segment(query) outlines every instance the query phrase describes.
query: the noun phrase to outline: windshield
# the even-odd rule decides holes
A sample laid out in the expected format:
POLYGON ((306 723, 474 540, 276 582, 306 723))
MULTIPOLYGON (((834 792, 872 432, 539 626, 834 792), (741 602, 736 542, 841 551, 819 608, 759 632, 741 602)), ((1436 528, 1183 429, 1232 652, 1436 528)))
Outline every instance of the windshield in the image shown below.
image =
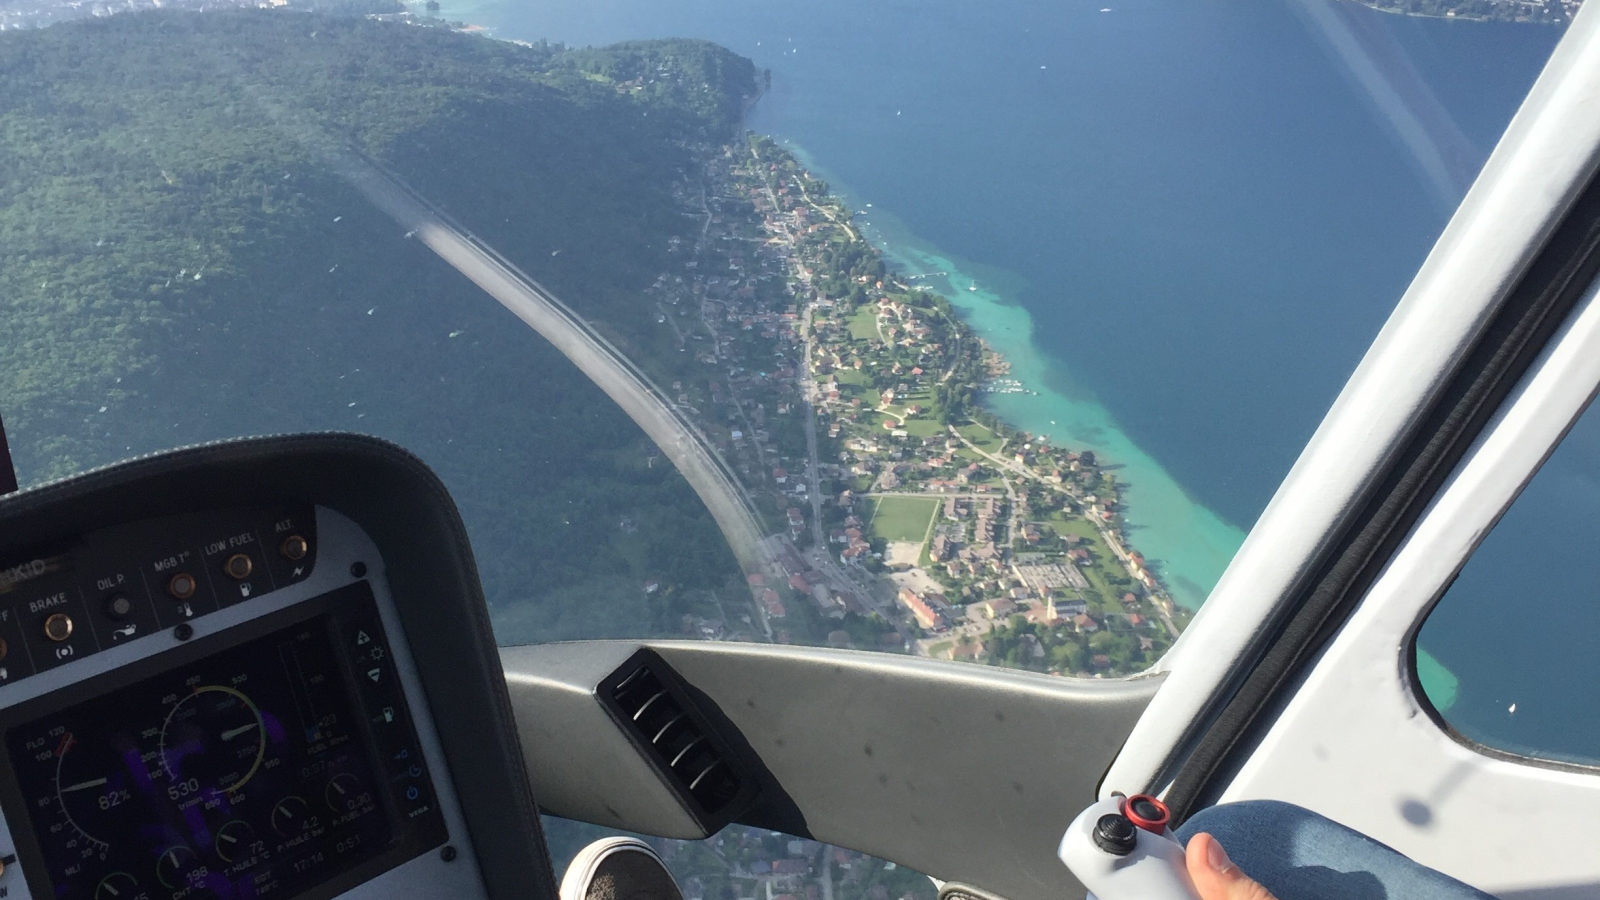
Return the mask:
POLYGON ((1486 158, 1577 6, 1471 0, 1210 4, 733 3, 273 0, 263 9, 212 3, 102 5, 30 0, 0 7, 0 292, 8 308, 0 402, 24 485, 166 447, 247 434, 327 429, 376 433, 415 451, 444 477, 467 521, 502 642, 664 636, 836 645, 1103 678, 1156 663, 1210 590, 1486 158))
MULTIPOLYGON (((418 454, 443 477, 464 515, 502 643, 617 637, 684 637, 835 646, 1017 667, 1069 677, 1123 676, 1154 665, 1208 593, 1475 176, 1578 4, 1475 0, 1195 4, 1149 0, 758 4, 721 0, 305 0, 93 3, 16 0, 0 5, 0 407, 25 486, 162 448, 249 434, 335 429, 385 436, 418 454)), ((881 899, 933 895, 926 879, 892 865, 772 833, 741 830, 671 852, 691 897, 831 896, 835 886, 881 899)), ((566 824, 551 829, 558 866, 589 834, 566 824)))

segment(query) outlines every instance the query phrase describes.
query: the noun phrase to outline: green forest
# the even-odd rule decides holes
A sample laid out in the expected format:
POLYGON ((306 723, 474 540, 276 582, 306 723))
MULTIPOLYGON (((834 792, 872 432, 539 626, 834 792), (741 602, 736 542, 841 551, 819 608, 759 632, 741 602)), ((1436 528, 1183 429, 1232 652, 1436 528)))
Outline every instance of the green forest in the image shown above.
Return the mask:
POLYGON ((725 141, 760 86, 751 63, 704 41, 647 42, 586 51, 490 41, 440 28, 284 11, 125 14, 0 35, 0 298, 7 328, 0 344, 0 407, 25 485, 163 448, 247 434, 339 429, 384 436, 417 453, 441 474, 463 510, 503 642, 675 633, 692 596, 739 588, 737 566, 698 498, 637 427, 548 344, 368 204, 324 163, 326 147, 353 148, 385 164, 630 349, 653 338, 639 292, 666 267, 667 241, 698 227, 672 200, 697 145, 725 141))

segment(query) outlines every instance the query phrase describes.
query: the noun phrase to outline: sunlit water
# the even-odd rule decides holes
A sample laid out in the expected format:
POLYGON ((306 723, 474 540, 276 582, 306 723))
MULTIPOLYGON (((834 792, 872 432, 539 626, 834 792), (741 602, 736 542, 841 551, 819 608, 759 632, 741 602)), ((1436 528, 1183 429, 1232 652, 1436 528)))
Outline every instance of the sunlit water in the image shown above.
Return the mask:
POLYGON ((773 88, 751 116, 750 127, 783 139, 848 198, 888 257, 910 273, 947 272, 939 284, 1035 394, 996 396, 993 408, 1022 428, 1101 453, 1126 483, 1131 542, 1158 565, 1181 603, 1201 602, 1430 247, 1471 174, 1489 151, 1560 34, 1554 28, 1409 19, 1330 0, 1327 8, 1258 0, 1225 3, 1040 0, 774 3, 743 0, 445 0, 441 15, 486 26, 498 37, 594 44, 634 38, 703 36, 771 68, 773 88), (1406 142, 1358 76, 1387 77, 1394 94, 1421 106, 1456 176, 1454 183, 1406 142))

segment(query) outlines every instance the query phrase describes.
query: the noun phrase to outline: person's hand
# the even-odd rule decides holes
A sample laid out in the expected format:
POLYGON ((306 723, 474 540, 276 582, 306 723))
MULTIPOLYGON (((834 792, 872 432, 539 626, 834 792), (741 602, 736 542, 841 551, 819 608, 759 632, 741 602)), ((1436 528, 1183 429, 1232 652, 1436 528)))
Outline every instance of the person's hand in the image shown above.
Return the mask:
POLYGON ((1203 900, 1276 900, 1270 892, 1242 872, 1229 858, 1218 841, 1208 833, 1198 833, 1189 840, 1186 849, 1186 863, 1189 874, 1203 900))

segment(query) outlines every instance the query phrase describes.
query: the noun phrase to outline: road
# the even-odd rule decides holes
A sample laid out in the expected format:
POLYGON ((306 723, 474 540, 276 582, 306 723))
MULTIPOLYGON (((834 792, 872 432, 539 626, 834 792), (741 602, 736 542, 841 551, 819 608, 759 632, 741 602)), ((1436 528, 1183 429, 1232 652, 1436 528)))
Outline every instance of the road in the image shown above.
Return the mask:
POLYGON ((801 332, 804 336, 803 355, 797 368, 800 373, 800 394, 804 412, 804 426, 808 455, 807 469, 808 489, 813 512, 812 525, 814 548, 825 548, 829 546, 823 529, 822 500, 820 486, 820 472, 821 462, 816 429, 816 418, 814 401, 818 393, 811 373, 814 345, 812 327, 813 307, 808 304, 805 309, 801 325, 801 332))
MULTIPOLYGON (((853 240, 861 240, 860 236, 848 221, 841 222, 831 211, 819 205, 811 198, 800 180, 796 179, 795 184, 804 202, 823 215, 830 222, 846 231, 853 240)), ((777 202, 776 196, 772 191, 769 179, 762 178, 773 204, 774 211, 783 209, 777 202)), ((753 145, 750 149, 752 158, 759 163, 761 158, 753 145)))
MULTIPOLYGON (((1050 483, 1035 472, 1023 465, 983 450, 959 432, 953 425, 948 430, 969 449, 987 459, 1001 469, 1037 483, 1044 487, 1063 494, 1069 493, 1062 486, 1050 483)), ((1095 526, 1103 542, 1125 566, 1130 560, 1118 537, 1104 523, 1091 519, 1086 519, 1095 526)), ((1179 631, 1164 603, 1158 602, 1153 604, 1166 629, 1175 640, 1179 631)), ((1001 475, 1014 502, 1015 494, 1009 481, 1001 475)), ((1015 503, 1013 502, 1013 523, 1015 522, 1015 503)))
POLYGON ((746 574, 768 571, 773 562, 764 550, 760 520, 750 495, 703 434, 694 427, 656 385, 630 360, 559 299, 392 174, 368 160, 348 153, 335 162, 340 171, 365 197, 445 261, 529 325, 565 355, 639 425, 686 478, 714 518, 746 574))
POLYGON ((998 499, 994 493, 962 492, 945 492, 928 490, 930 491, 873 491, 858 495, 871 498, 884 497, 907 497, 912 498, 942 500, 947 498, 973 500, 998 499))

